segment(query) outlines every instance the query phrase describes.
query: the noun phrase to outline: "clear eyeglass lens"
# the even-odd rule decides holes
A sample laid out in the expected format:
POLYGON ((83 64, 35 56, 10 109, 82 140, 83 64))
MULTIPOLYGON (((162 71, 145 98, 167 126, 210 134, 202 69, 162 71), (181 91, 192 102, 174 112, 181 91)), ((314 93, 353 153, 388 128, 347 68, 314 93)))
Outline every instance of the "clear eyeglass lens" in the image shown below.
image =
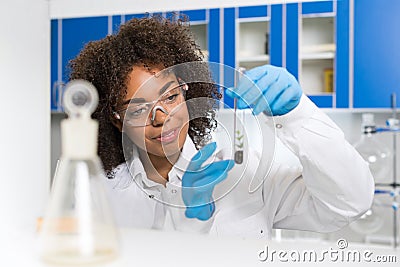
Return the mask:
POLYGON ((170 115, 172 115, 178 111, 181 103, 184 101, 184 93, 185 85, 181 85, 169 90, 160 97, 159 99, 152 102, 142 103, 138 104, 134 103, 129 105, 122 115, 124 122, 131 126, 145 126, 151 124, 150 114, 152 110, 155 106, 160 105, 165 108, 170 115))

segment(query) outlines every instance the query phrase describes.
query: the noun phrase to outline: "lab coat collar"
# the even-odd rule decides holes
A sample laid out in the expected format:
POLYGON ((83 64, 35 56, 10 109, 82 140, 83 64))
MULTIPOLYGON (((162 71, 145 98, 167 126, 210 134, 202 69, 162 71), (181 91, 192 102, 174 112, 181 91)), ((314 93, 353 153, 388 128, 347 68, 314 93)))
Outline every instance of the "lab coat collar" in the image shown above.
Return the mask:
MULTIPOLYGON (((192 140, 189 135, 187 135, 182 150, 178 159, 171 170, 170 173, 171 174, 175 173, 177 178, 181 181, 182 177, 188 166, 192 158, 197 152, 196 146, 192 140)), ((174 183, 174 175, 169 176, 169 182, 174 183)))
MULTIPOLYGON (((197 151, 196 147, 189 135, 187 135, 180 155, 177 161, 171 170, 168 175, 170 183, 176 184, 180 183, 183 175, 186 170, 189 163, 191 159, 197 151)), ((144 167, 139 157, 139 153, 137 147, 133 145, 133 150, 131 162, 128 164, 131 175, 135 181, 147 187, 151 187, 160 186, 160 184, 153 181, 148 178, 144 169, 144 167)))
POLYGON ((130 173, 133 178, 138 185, 149 188, 152 187, 159 186, 159 184, 147 178, 147 175, 144 169, 143 163, 141 161, 139 156, 139 152, 137 146, 133 145, 132 152, 132 156, 130 164, 128 164, 130 173))

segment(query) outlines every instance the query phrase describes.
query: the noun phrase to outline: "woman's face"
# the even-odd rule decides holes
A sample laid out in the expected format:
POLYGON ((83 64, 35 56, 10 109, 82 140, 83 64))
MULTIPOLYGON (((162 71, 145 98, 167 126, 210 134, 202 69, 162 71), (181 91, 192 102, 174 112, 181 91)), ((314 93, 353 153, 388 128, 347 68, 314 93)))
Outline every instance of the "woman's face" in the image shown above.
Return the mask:
MULTIPOLYGON (((182 148, 185 141, 188 130, 189 117, 183 94, 176 96, 181 91, 177 77, 173 73, 153 74, 143 67, 136 65, 128 76, 127 91, 122 108, 130 107, 120 118, 124 120, 122 130, 138 148, 143 150, 150 154, 162 157, 170 156, 179 153, 182 148), (144 112, 140 107, 145 107, 144 102, 150 102, 159 100, 161 101, 148 105, 148 112, 144 112), (140 116, 143 116, 142 123, 130 123, 127 120, 134 121, 140 116), (153 108, 158 106, 162 108, 153 108), (140 126, 135 125, 140 124, 140 126)), ((157 73, 161 70, 156 68, 151 70, 157 73)))

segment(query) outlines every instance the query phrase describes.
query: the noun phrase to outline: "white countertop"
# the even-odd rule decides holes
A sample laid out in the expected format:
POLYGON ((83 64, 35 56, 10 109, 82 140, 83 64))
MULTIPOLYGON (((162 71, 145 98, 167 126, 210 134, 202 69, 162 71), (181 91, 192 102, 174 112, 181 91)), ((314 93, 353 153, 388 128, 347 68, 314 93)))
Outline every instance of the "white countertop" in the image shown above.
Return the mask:
MULTIPOLYGON (((361 256, 366 253, 371 261, 368 266, 400 266, 400 250, 382 246, 374 246, 363 244, 355 244, 349 243, 347 248, 339 249, 336 242, 321 242, 306 240, 266 240, 244 239, 233 237, 220 237, 174 232, 164 232, 148 230, 126 229, 120 229, 121 250, 119 257, 114 261, 100 265, 89 265, 93 266, 117 267, 134 266, 191 266, 270 266, 281 265, 283 260, 287 259, 286 264, 295 264, 299 266, 307 266, 315 264, 326 266, 365 266, 366 262, 362 257, 359 263, 348 262, 348 260, 341 261, 342 257, 340 253, 344 252, 359 251, 361 256), (290 254, 291 252, 294 258, 297 252, 303 255, 305 251, 316 251, 317 259, 321 259, 325 250, 325 259, 319 263, 303 261, 300 263, 292 261, 290 254), (372 263, 379 256, 393 256, 398 263, 372 263), (265 261, 259 260, 259 253, 267 248, 269 252, 269 258, 265 261), (334 253, 333 259, 337 258, 337 262, 330 260, 328 253, 334 253), (276 251, 271 262, 272 251, 276 251), (282 260, 277 256, 281 252, 282 260)), ((26 233, 22 231, 11 236, 5 243, 4 238, 1 242, 0 265, 9 267, 14 266, 31 266, 36 267, 49 266, 39 259, 36 248, 36 233, 26 233)), ((265 253, 260 256, 265 257, 265 253)))

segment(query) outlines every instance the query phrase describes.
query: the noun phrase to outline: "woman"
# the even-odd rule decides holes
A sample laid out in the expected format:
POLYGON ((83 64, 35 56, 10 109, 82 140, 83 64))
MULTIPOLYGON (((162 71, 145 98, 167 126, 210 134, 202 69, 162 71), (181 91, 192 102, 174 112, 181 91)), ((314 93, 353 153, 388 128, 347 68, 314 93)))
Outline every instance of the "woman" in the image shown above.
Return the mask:
MULTIPOLYGON (((245 74, 254 84, 242 79, 237 88, 226 93, 238 99, 238 107, 243 108, 250 104, 255 114, 263 112, 274 118, 278 138, 277 155, 263 185, 252 195, 239 184, 218 200, 213 198, 235 164, 229 159, 210 162, 219 145, 209 142, 216 125, 213 101, 196 102, 191 100, 202 99, 217 100, 221 97, 212 81, 208 69, 201 67, 183 72, 167 71, 172 67, 191 62, 201 62, 202 55, 187 27, 182 21, 151 17, 140 19, 134 19, 121 26, 118 33, 88 44, 71 64, 71 79, 86 79, 95 85, 99 92, 100 104, 93 117, 99 120, 99 153, 109 177, 107 187, 118 225, 220 234, 233 234, 247 236, 270 236, 272 228, 298 229, 325 232, 337 230, 363 214, 371 206, 373 194, 373 180, 367 165, 357 153, 346 141, 340 129, 305 96, 295 78, 284 69, 271 66, 263 66, 250 70, 245 74), (191 83, 193 76, 200 76, 199 82, 191 83), (193 119, 191 112, 196 113, 193 119)), ((259 157, 252 152, 246 177, 251 176, 259 157)))

